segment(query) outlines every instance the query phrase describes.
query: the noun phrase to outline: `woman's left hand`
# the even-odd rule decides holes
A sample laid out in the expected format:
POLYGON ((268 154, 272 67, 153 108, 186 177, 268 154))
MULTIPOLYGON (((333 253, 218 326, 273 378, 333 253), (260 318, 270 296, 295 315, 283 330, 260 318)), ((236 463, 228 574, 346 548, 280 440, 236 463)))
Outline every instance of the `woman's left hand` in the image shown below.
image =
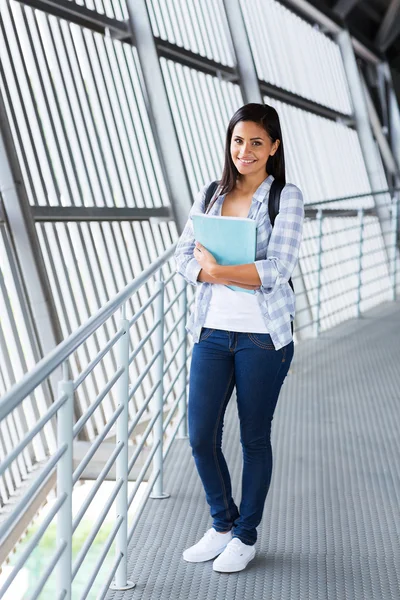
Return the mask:
POLYGON ((210 272, 218 263, 214 257, 203 245, 198 242, 197 241, 194 249, 193 254, 197 261, 204 271, 210 274, 210 272))

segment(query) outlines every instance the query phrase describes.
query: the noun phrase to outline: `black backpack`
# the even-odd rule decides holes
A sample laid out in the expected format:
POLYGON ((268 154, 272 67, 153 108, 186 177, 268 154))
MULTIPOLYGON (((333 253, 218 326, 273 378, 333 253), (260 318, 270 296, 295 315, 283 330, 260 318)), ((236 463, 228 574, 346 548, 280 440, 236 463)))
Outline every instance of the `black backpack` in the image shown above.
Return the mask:
MULTIPOLYGON (((275 178, 270 188, 269 197, 269 201, 268 208, 270 220, 272 227, 273 227, 277 214, 279 213, 280 199, 281 192, 285 184, 275 178)), ((219 182, 214 180, 209 186, 206 193, 205 204, 205 213, 208 208, 212 198, 218 186, 219 182)), ((288 282, 294 293, 294 288, 293 283, 291 277, 288 282)), ((293 333, 293 320, 291 323, 292 335, 293 333)))

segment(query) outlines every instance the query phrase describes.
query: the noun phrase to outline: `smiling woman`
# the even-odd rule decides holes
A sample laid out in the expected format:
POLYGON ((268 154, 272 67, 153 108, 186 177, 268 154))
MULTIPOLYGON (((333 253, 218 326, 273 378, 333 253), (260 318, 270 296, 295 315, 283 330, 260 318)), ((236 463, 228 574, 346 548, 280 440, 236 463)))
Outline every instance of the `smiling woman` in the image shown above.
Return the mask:
POLYGON ((213 565, 215 571, 232 572, 243 570, 255 555, 255 543, 272 474, 271 424, 281 388, 289 369, 294 352, 291 325, 295 312, 294 294, 288 283, 298 260, 304 215, 303 196, 298 186, 286 183, 283 142, 278 114, 272 106, 251 103, 240 108, 230 120, 226 136, 224 169, 216 193, 206 209, 206 194, 209 184, 205 186, 194 203, 175 252, 177 271, 191 284, 198 287, 194 309, 189 318, 186 330, 192 334, 194 343, 190 373, 188 415, 189 437, 196 466, 204 487, 214 524, 194 546, 184 551, 183 558, 189 562, 202 562, 217 557, 213 565), (209 251, 194 239, 192 216, 204 212, 219 217, 242 217, 254 219, 257 225, 256 255, 253 263, 228 266, 221 266, 209 251), (242 498, 239 510, 233 499, 229 471, 221 449, 224 414, 235 385, 240 423, 240 437, 243 451, 242 498), (282 184, 279 211, 272 226, 269 214, 270 189, 275 179, 282 184), (252 290, 252 294, 231 290, 229 284, 252 290))

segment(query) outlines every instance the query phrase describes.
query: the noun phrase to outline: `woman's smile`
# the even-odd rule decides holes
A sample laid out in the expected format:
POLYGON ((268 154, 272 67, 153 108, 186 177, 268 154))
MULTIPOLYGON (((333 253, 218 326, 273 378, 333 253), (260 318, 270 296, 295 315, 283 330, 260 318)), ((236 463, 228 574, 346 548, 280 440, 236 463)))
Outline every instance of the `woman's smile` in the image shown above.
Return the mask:
POLYGON ((253 160, 239 158, 240 162, 245 165, 251 164, 257 161, 253 160))

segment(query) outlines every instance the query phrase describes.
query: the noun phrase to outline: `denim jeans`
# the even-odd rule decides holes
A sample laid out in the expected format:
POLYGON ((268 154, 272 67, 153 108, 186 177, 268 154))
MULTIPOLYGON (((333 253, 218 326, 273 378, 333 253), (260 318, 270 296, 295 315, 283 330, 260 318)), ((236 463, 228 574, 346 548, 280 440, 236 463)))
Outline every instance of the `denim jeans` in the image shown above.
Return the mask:
POLYGON ((241 333, 209 328, 202 328, 199 342, 194 344, 191 364, 188 407, 189 440, 196 466, 203 485, 213 521, 213 526, 217 531, 224 532, 233 528, 233 536, 252 546, 257 540, 257 527, 261 520, 272 473, 272 450, 270 438, 272 421, 280 390, 289 369, 294 350, 293 341, 278 351, 273 346, 270 335, 265 333, 241 333), (224 413, 235 386, 236 390, 242 450, 243 454, 242 492, 240 513, 232 497, 230 474, 221 449, 224 413))

